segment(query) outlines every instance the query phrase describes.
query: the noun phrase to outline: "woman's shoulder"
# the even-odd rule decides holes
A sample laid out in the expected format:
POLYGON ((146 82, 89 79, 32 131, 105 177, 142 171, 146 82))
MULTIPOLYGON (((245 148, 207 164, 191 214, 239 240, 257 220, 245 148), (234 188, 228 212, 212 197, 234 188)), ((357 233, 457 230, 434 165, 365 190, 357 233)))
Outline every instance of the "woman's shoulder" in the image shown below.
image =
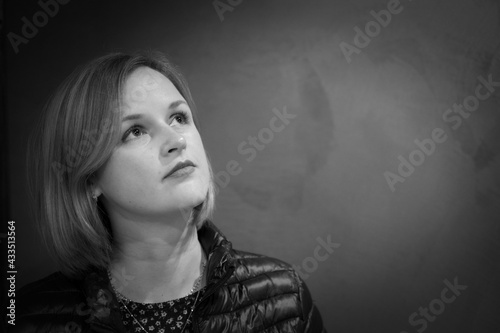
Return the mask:
POLYGON ((79 296, 83 297, 83 293, 81 289, 79 280, 71 279, 58 271, 36 281, 30 283, 21 288, 16 294, 16 299, 22 304, 18 304, 24 309, 24 303, 29 304, 31 309, 33 308, 32 304, 40 303, 44 304, 59 303, 57 302, 67 301, 70 297, 76 300, 79 296))
POLYGON ((76 289, 76 285, 75 280, 73 280, 68 277, 61 272, 57 271, 50 274, 38 280, 31 282, 19 289, 19 295, 26 295, 46 292, 49 290, 58 291, 70 289, 76 289))
POLYGON ((41 279, 28 284, 16 291, 16 305, 15 324, 10 332, 44 331, 45 328, 48 331, 65 332, 68 325, 74 324, 72 317, 75 316, 75 310, 80 302, 84 305, 85 298, 84 294, 80 287, 78 280, 70 279, 60 272, 55 272, 41 279), (49 327, 41 323, 50 323, 49 327))
POLYGON ((319 312, 314 303, 308 287, 291 265, 282 260, 264 255, 233 249, 234 271, 226 285, 228 294, 233 289, 246 290, 246 297, 239 299, 241 308, 246 310, 249 305, 262 307, 267 315, 266 321, 268 325, 275 326, 279 330, 286 330, 285 325, 295 326, 294 332, 325 332, 319 312))
POLYGON ((243 265, 250 269, 249 272, 261 273, 278 272, 287 272, 296 275, 295 277, 298 277, 294 270, 292 266, 286 262, 276 258, 265 255, 250 252, 241 250, 234 250, 234 258, 239 265, 243 265))
POLYGON ((259 254, 238 250, 234 250, 235 269, 232 278, 229 282, 236 282, 240 285, 245 285, 245 287, 255 291, 263 292, 262 296, 271 297, 275 297, 279 295, 288 295, 293 297, 293 295, 304 296, 309 300, 310 294, 305 284, 291 265, 279 259, 259 254))
POLYGON ((268 290, 265 292, 277 295, 284 294, 296 295, 306 300, 306 304, 311 298, 310 293, 306 285, 292 265, 282 260, 265 255, 239 250, 234 250, 234 254, 235 268, 233 277, 239 284, 243 284, 249 286, 261 286, 265 289, 269 288, 273 291, 268 290))

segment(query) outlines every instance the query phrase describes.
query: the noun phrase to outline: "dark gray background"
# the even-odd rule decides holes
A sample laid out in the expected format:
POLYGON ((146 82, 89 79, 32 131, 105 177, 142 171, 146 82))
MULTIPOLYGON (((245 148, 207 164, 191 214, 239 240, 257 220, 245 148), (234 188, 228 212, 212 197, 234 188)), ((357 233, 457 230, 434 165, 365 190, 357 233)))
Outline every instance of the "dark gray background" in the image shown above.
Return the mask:
MULTIPOLYGON (((330 332, 416 332, 422 325, 411 326, 407 317, 440 297, 447 279, 468 287, 427 326, 425 332, 500 332, 500 217, 500 113, 500 86, 456 129, 442 119, 445 111, 474 93, 480 76, 500 82, 500 2, 480 0, 451 1, 401 0, 401 11, 347 62, 339 46, 342 41, 353 45, 354 29, 374 20, 370 12, 386 9, 390 1, 233 1, 232 11, 223 12, 223 21, 210 1, 72 1, 59 7, 59 12, 15 53, 10 42, 4 39, 6 98, 8 153, 7 219, 16 220, 18 287, 49 274, 55 269, 36 235, 25 186, 25 144, 48 94, 78 65, 110 51, 163 50, 185 73, 200 111, 202 137, 216 173, 222 171, 230 159, 238 162, 242 169, 218 195, 214 220, 237 248, 274 256, 298 266, 309 265, 306 281, 330 332), (430 138, 434 128, 442 128, 448 136, 403 183, 397 183, 392 192, 383 175, 386 171, 397 173, 399 155, 407 158, 417 147, 413 140, 430 138), (269 125, 274 107, 297 116, 248 163, 248 155, 239 154, 237 146, 269 125), (319 238, 341 244, 325 261, 312 261, 319 238)), ((30 21, 41 8, 36 1, 6 1, 4 33, 21 34, 23 15, 30 21)))

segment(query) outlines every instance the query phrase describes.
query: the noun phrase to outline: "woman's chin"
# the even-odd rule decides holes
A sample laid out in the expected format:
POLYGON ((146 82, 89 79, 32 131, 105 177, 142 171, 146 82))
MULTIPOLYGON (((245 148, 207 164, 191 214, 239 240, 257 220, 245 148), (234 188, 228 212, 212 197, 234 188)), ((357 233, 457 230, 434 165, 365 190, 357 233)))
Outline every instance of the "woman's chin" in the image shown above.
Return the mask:
POLYGON ((203 192, 197 191, 186 191, 183 193, 178 195, 176 199, 178 205, 177 207, 181 210, 191 210, 196 207, 202 204, 206 198, 206 191, 204 195, 203 192))

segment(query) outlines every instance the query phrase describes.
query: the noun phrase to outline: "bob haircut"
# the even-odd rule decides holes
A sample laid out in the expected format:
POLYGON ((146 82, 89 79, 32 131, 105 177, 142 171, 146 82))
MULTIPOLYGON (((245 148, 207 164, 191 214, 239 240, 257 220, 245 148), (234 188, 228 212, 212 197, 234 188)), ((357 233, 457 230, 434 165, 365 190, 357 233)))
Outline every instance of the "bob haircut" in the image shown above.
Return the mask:
MULTIPOLYGON (((107 268, 112 255, 113 234, 108 216, 103 204, 92 199, 92 177, 105 163, 111 155, 120 135, 120 125, 123 108, 122 102, 125 82, 131 73, 139 67, 148 67, 159 72, 170 80, 187 102, 193 114, 195 126, 199 129, 195 106, 187 84, 181 73, 169 62, 163 54, 156 52, 130 55, 118 53, 107 55, 96 59, 74 71, 59 87, 46 104, 42 117, 29 142, 27 161, 29 189, 34 203, 34 214, 44 241, 66 275, 77 276, 91 267, 107 268)), ((210 217, 214 208, 215 189, 211 167, 207 157, 210 175, 209 188, 205 201, 191 211, 183 214, 190 223, 195 223, 198 228, 210 217)), ((144 98, 152 83, 146 83, 143 87, 139 87, 132 91, 132 98, 144 98)))

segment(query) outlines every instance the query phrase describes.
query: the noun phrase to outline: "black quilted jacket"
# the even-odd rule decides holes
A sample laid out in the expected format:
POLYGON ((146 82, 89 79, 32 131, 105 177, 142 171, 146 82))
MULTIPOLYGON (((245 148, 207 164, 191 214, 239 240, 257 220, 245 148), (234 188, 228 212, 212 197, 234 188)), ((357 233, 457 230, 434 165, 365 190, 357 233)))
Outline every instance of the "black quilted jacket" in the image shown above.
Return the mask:
MULTIPOLYGON (((318 333, 325 332, 320 315, 312 300, 306 285, 289 265, 276 259, 235 250, 222 234, 211 222, 207 221, 198 231, 199 240, 208 257, 207 270, 207 290, 195 309, 192 318, 194 332, 301 332, 318 333)), ((16 326, 7 325, 10 332, 43 332, 66 333, 99 332, 126 332, 120 315, 119 304, 112 292, 106 272, 98 270, 89 270, 88 274, 77 280, 70 279, 58 272, 22 288, 16 295, 16 326)))

